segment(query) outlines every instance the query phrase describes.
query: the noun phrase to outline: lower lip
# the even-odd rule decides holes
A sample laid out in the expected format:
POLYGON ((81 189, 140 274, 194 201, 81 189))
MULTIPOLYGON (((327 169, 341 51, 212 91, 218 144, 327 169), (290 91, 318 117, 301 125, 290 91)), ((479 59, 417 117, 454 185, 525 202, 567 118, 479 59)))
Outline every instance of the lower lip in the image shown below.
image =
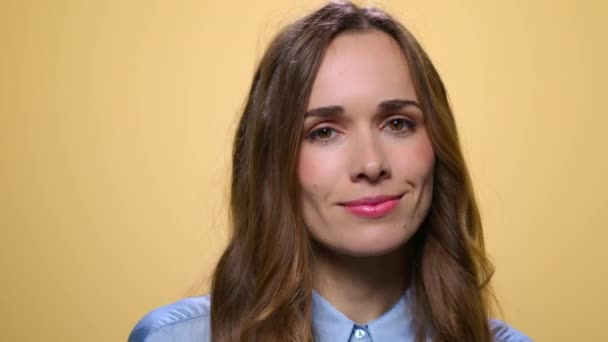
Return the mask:
POLYGON ((346 209, 353 214, 361 217, 370 218, 379 218, 387 215, 395 209, 400 199, 394 199, 383 202, 376 205, 363 205, 345 206, 346 209))

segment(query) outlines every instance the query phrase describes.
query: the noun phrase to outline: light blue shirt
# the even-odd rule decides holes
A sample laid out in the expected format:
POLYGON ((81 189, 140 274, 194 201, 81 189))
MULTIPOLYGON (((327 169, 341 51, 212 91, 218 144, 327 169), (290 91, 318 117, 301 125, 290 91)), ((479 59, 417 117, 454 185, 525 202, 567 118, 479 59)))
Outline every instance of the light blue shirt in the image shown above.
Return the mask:
MULTIPOLYGON (((312 307, 313 328, 316 342, 413 342, 415 337, 412 315, 408 308, 408 291, 398 301, 394 306, 378 318, 364 325, 357 324, 348 318, 317 293, 313 290, 312 307)), ((169 305, 158 308, 145 315, 137 324, 129 336, 129 342, 209 342, 211 338, 210 329, 210 296, 202 296, 181 300, 169 305)), ((492 319, 490 323, 490 328, 496 342, 532 342, 528 337, 501 321, 492 319)))

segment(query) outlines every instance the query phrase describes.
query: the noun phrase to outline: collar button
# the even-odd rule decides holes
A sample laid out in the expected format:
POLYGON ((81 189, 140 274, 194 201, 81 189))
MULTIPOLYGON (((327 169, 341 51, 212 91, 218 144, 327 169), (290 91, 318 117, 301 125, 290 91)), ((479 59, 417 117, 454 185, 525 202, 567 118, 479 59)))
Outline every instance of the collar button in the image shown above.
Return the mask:
POLYGON ((356 339, 361 340, 367 337, 367 333, 364 329, 360 328, 356 328, 358 329, 355 329, 354 336, 356 339))

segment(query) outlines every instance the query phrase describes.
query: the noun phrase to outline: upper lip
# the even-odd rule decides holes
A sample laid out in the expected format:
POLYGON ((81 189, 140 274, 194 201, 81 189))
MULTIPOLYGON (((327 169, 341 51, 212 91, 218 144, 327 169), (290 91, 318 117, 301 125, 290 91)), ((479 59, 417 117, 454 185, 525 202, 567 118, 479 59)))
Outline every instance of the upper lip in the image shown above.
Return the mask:
POLYGON ((403 193, 395 195, 384 195, 360 198, 352 201, 338 203, 341 205, 346 206, 355 206, 368 205, 370 206, 377 205, 384 202, 401 198, 403 195, 403 193))

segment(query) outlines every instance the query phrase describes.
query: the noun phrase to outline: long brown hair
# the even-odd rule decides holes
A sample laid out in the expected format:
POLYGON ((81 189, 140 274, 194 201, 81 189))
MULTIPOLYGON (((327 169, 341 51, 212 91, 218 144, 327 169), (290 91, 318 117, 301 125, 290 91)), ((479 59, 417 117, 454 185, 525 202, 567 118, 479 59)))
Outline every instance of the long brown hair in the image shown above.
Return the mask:
POLYGON ((376 8, 360 8, 349 2, 336 0, 283 29, 271 42, 257 68, 234 139, 230 201, 231 239, 216 268, 212 284, 211 328, 213 341, 312 341, 311 309, 312 291, 312 251, 310 238, 300 214, 299 187, 296 174, 297 160, 305 111, 314 79, 326 48, 337 35, 346 31, 381 30, 396 40, 406 55, 418 97, 422 102, 427 127, 436 157, 433 197, 428 215, 411 242, 414 247, 411 287, 413 295, 412 308, 418 342, 428 337, 436 341, 491 341, 489 326, 489 281, 493 273, 493 266, 485 255, 481 223, 470 179, 461 150, 455 123, 444 86, 435 68, 421 46, 408 30, 385 12, 376 8))

